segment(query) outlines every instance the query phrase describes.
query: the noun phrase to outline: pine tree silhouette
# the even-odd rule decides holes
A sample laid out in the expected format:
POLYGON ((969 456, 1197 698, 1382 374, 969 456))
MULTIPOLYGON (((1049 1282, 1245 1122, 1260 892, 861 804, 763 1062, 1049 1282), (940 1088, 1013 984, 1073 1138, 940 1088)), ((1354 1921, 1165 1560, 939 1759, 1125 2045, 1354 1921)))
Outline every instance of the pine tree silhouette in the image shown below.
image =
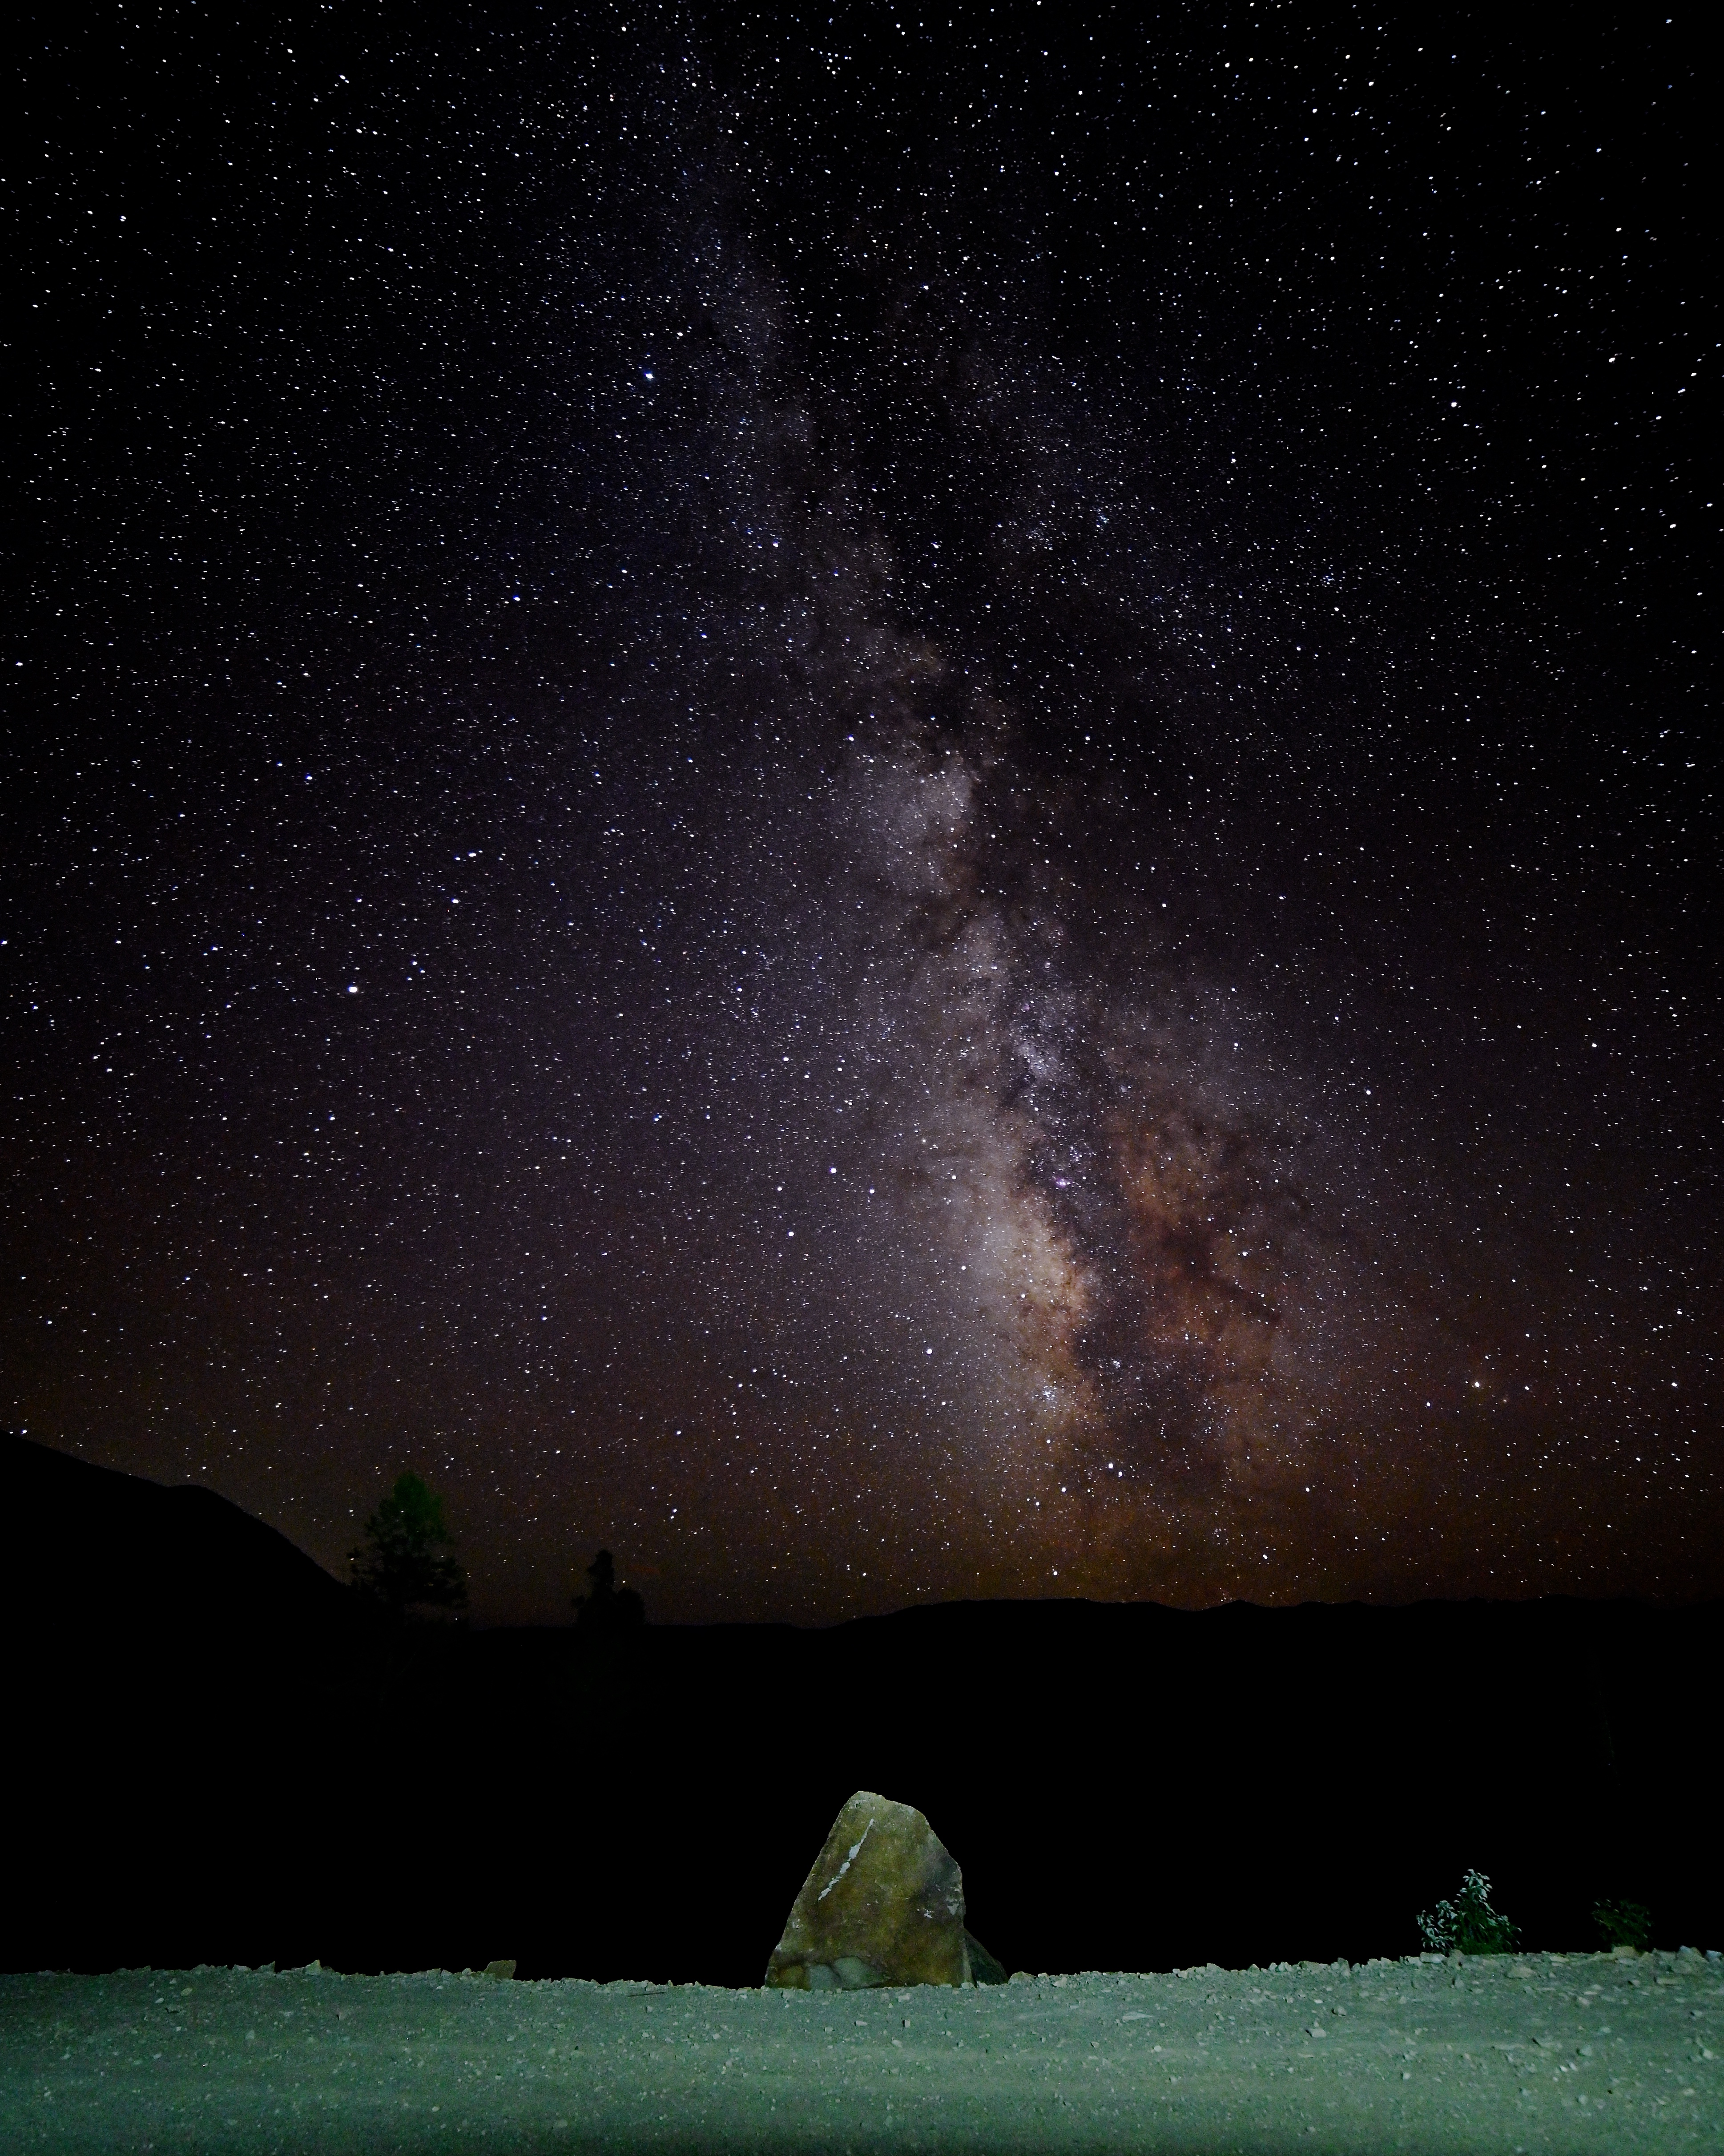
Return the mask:
POLYGON ((398 1476, 392 1491, 365 1523, 363 1543, 349 1554, 355 1589, 398 1619, 414 1608, 459 1609, 467 1604, 465 1574, 454 1555, 441 1499, 419 1476, 409 1471, 398 1476))

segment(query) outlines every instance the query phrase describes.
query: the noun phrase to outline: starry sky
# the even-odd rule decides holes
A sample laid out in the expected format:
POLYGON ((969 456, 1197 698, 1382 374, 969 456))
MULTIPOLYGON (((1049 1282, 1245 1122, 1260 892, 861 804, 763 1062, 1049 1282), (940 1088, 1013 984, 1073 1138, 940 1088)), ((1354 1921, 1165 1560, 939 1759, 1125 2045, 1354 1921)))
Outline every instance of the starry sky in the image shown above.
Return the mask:
POLYGON ((967 1595, 1220 1600, 1724 1591, 1724 1447, 1719 1435, 1717 791, 1711 727, 1717 273, 1696 14, 1518 29, 1489 10, 1418 18, 1240 2, 1229 7, 892 8, 93 8, 13 30, 5 687, 3 1418, 41 1441, 158 1480, 204 1480, 336 1568, 403 1466, 445 1491, 480 1618, 557 1621, 601 1543, 660 1620, 839 1617, 967 1595))

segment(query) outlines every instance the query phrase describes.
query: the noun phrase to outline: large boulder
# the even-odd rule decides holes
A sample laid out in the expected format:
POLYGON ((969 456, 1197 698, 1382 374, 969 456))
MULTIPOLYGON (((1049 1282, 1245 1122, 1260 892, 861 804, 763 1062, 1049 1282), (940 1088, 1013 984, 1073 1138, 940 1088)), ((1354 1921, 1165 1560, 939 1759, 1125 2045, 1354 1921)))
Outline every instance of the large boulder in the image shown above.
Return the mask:
POLYGON ((965 1984, 974 1980, 964 1922, 965 1908, 961 1870, 919 1810, 860 1790, 844 1805, 790 1912, 782 1935, 769 1961, 765 1980, 768 1987, 851 1989, 914 1984, 965 1984))

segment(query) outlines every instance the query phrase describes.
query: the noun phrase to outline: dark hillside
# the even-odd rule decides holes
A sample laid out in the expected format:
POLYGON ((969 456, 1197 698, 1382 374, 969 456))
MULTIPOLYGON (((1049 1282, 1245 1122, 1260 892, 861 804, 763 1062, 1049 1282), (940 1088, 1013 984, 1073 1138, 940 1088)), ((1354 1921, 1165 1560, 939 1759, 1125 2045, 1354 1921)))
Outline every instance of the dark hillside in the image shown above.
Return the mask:
POLYGON ((1588 1946, 1593 1899, 1626 1894, 1653 1906, 1660 1944, 1724 1944, 1724 1879, 1712 1814, 1721 1764, 1715 1702, 1724 1611, 1569 1602, 1174 1610, 1068 1603, 943 1605, 811 1633, 781 1627, 658 1628, 602 1650, 564 1631, 381 1630, 362 1623, 345 1590, 280 1537, 206 1491, 160 1490, 9 1440, 0 1460, 8 1530, 8 1743, 23 1864, 5 1953, 14 1967, 309 1960, 351 1967, 460 1966, 512 1953, 526 1974, 630 1974, 756 1984, 789 1902, 843 1798, 862 1785, 918 1804, 963 1864, 972 1928, 1010 1967, 1135 1969, 1409 1952, 1414 1917, 1478 1865, 1531 1945, 1588 1946))
POLYGON ((31 1622, 66 1636, 132 1616, 147 1626, 221 1634, 238 1628, 251 1636, 324 1634, 347 1621, 347 1590, 287 1539, 213 1491, 200 1486, 167 1487, 96 1466, 9 1434, 0 1435, 0 1486, 8 1522, 3 1594, 8 1623, 31 1622))

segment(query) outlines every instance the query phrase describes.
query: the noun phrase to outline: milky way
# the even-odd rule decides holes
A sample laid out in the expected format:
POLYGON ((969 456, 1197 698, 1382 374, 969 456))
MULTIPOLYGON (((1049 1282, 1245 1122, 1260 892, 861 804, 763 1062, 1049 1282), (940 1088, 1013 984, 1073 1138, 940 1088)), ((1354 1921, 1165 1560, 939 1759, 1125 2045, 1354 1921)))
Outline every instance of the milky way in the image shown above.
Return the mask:
POLYGON ((33 384, 21 425, 37 521, 5 656, 19 694, 4 958, 11 1018, 6 1413, 33 1435, 136 1472, 208 1480, 339 1568, 366 1510, 405 1465, 447 1490, 481 1615, 555 1618, 602 1543, 660 1616, 835 1616, 965 1594, 1257 1598, 1716 1589, 1715 812, 1706 764, 1700 372, 1677 236, 1697 228, 1664 99, 1691 64, 1649 40, 1568 59, 1478 44, 1451 62, 1346 25, 1163 37, 996 24, 988 39, 859 17, 708 28, 645 12, 572 28, 395 34, 369 18, 230 49, 182 27, 152 74, 50 45, 29 82, 49 156, 29 203, 33 384), (92 95, 114 123, 83 155, 92 95))

